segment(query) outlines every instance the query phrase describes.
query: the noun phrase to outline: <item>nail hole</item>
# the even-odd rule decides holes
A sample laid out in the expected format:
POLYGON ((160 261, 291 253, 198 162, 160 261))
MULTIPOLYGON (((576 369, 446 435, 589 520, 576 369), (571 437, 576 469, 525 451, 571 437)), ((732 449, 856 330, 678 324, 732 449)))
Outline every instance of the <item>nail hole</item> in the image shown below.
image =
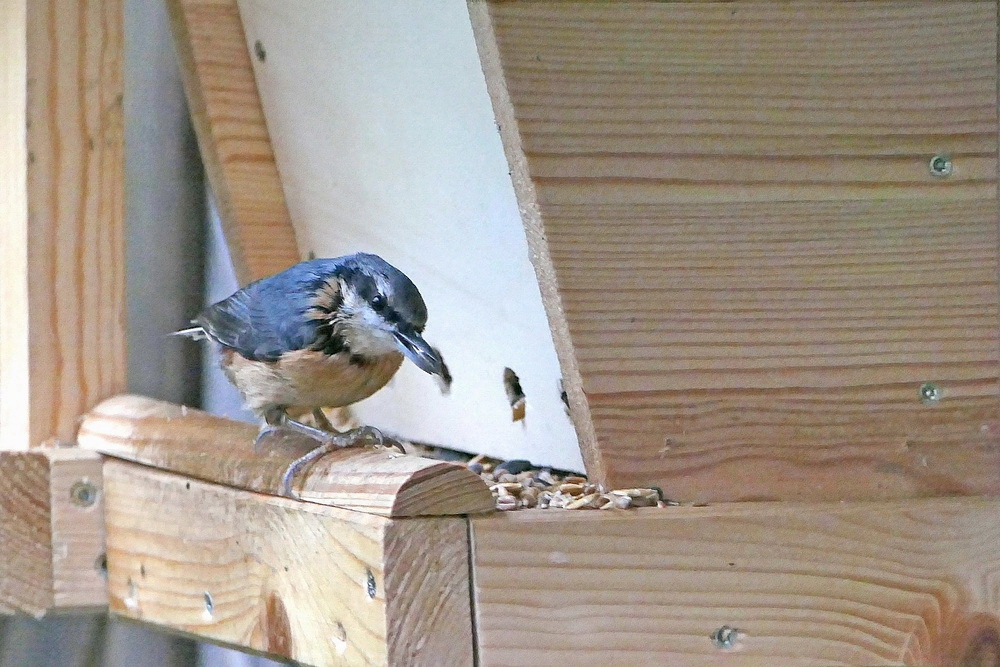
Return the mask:
POLYGON ((95 568, 102 577, 107 578, 108 570, 107 557, 106 553, 101 553, 95 560, 95 568))
POLYGON ((367 593, 369 598, 373 600, 375 599, 377 592, 376 581, 373 573, 369 569, 366 572, 366 579, 367 593))
POLYGON ((335 632, 331 639, 335 649, 338 655, 344 655, 347 648, 347 635, 346 630, 342 623, 338 621, 335 626, 335 632))
POLYGON ((256 40, 254 44, 254 52, 256 57, 258 61, 262 63, 266 61, 266 57, 267 55, 262 43, 260 40, 256 40))
POLYGON ((516 422, 525 419, 526 403, 526 397, 521 386, 519 378, 515 372, 509 368, 504 368, 503 377, 504 388, 512 411, 512 420, 516 422))
POLYGON ((81 507, 88 507, 93 505, 96 501, 98 492, 96 487, 90 482, 86 480, 82 480, 73 484, 70 490, 70 498, 72 503, 81 507))
POLYGON ((139 605, 138 600, 138 589, 133 579, 130 576, 127 581, 127 593, 124 602, 125 605, 128 610, 133 611, 137 610, 139 605))
POLYGON ((211 594, 207 591, 203 593, 204 605, 205 614, 206 618, 211 619, 214 613, 214 602, 211 594))

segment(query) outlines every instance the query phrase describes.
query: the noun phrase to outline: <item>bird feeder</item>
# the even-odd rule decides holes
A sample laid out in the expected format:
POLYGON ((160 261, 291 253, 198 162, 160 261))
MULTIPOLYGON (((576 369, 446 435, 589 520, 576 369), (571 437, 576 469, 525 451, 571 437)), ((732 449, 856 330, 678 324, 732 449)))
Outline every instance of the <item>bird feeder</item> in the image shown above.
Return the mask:
POLYGON ((0 487, 0 535, 16 556, 0 562, 0 608, 36 612, 105 601, 112 613, 223 643, 313 664, 491 665, 557 662, 608 664, 979 664, 999 660, 1000 361, 997 2, 538 2, 473 0, 466 4, 272 3, 254 0, 169 0, 173 25, 201 150, 241 281, 267 276, 305 258, 369 249, 390 258, 420 286, 431 312, 426 337, 444 352, 456 381, 446 398, 420 372, 406 373, 353 412, 358 419, 419 442, 582 472, 606 488, 657 487, 678 506, 602 511, 548 509, 495 512, 488 486, 462 465, 368 450, 336 453, 317 462, 303 481, 300 502, 276 496, 281 471, 308 443, 277 436, 267 457, 252 453, 253 427, 151 399, 117 394, 122 390, 120 18, 115 0, 102 0, 103 21, 57 24, 83 55, 99 92, 60 95, 65 54, 34 8, 22 15, 20 49, 0 49, 0 65, 22 75, 0 80, 29 135, 2 154, 25 178, 26 199, 0 198, 5 224, 4 288, 2 445, 0 468, 21 485, 0 487), (71 209, 66 182, 97 188, 94 203, 71 209), (62 148, 53 144, 52 124, 67 123, 62 148), (72 313, 80 323, 75 336, 59 336, 72 313), (54 271, 67 256, 79 258, 76 271, 54 271))

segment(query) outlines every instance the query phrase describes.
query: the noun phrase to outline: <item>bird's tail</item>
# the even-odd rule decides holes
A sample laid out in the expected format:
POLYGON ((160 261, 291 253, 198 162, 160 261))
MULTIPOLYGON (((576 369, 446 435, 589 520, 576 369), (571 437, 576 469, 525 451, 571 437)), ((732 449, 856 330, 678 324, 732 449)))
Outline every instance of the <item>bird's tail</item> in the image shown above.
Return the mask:
POLYGON ((207 336, 202 326, 194 326, 192 327, 173 332, 169 335, 174 336, 184 336, 196 340, 201 340, 207 338, 207 336))

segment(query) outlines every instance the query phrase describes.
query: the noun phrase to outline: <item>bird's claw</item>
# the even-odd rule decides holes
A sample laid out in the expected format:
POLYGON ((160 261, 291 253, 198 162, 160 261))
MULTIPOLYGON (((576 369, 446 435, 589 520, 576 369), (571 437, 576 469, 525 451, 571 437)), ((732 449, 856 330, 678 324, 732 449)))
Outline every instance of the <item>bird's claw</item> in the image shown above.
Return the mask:
MULTIPOLYGON (((295 499, 299 499, 292 489, 292 485, 295 477, 304 468, 316 460, 337 449, 362 446, 384 446, 387 440, 378 428, 368 426, 363 427, 342 433, 332 433, 325 436, 320 445, 294 461, 288 466, 282 475, 280 489, 281 495, 295 499)), ((391 442, 403 452, 402 446, 393 439, 391 442)))

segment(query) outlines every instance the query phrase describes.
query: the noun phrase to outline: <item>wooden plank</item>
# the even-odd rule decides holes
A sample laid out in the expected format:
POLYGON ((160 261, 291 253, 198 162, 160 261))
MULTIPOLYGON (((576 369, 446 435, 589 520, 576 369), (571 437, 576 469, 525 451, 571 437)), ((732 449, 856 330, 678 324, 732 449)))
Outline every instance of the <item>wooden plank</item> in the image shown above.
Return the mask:
POLYGON ((449 395, 441 396, 430 377, 406 363, 388 387, 351 409, 359 419, 411 440, 582 471, 578 442, 559 393, 560 371, 525 240, 465 8, 461 3, 396 3, 391 9, 363 0, 334 2, 239 0, 248 48, 253 56, 258 44, 265 56, 252 61, 286 195, 302 248, 326 257, 362 250, 379 253, 410 276, 422 292, 430 313, 426 334, 447 360, 456 380, 449 395), (505 367, 515 371, 526 396, 526 418, 515 422, 503 381, 505 367))
POLYGON ((844 504, 747 503, 699 508, 648 509, 623 512, 562 512, 529 510, 472 519, 475 608, 479 654, 483 666, 572 662, 582 664, 760 665, 851 664, 933 665, 984 664, 999 657, 1000 601, 995 574, 1000 563, 1000 528, 995 520, 1000 501, 983 497, 844 504), (732 647, 717 648, 710 637, 724 625, 738 630, 732 647))
POLYGON ((78 416, 103 398, 125 388, 122 82, 122 0, 99 0, 92 2, 4 0, 0 7, 0 164, 4 177, 0 192, 0 225, 3 253, 0 257, 0 297, 3 325, 0 329, 0 449, 24 449, 49 441, 72 442, 78 416))
POLYGON ((286 205, 244 39, 243 29, 236 0, 169 0, 168 5, 189 106, 206 170, 215 198, 238 279, 244 284, 280 271, 300 260, 294 232, 286 205))
POLYGON ((672 496, 688 500, 861 499, 1000 491, 1000 450, 997 446, 998 341, 996 2, 785 3, 472 3, 470 11, 553 330, 589 472, 611 486, 660 485, 672 496), (929 160, 937 153, 950 155, 954 169, 946 179, 930 175, 929 160), (930 382, 944 392, 939 402, 921 402, 921 388, 930 382))
MULTIPOLYGON (((318 444, 307 437, 284 433, 273 435, 260 444, 262 455, 255 454, 253 444, 258 430, 250 424, 224 419, 197 410, 139 396, 122 395, 101 403, 83 419, 77 441, 82 448, 206 480, 256 492, 279 494, 282 474, 291 462, 318 444)), ((496 505, 488 487, 477 475, 461 465, 401 454, 393 449, 353 448, 332 452, 315 462, 298 477, 294 487, 302 500, 391 517, 458 514, 492 511, 496 505)))
POLYGON ((0 613, 24 613, 39 617, 51 611, 103 606, 107 599, 103 565, 104 533, 101 459, 95 454, 75 449, 46 449, 29 452, 0 452, 0 477, 5 481, 0 487, 0 543, 2 550, 0 561, 0 613))
POLYGON ((109 591, 112 612, 193 635, 312 664, 472 665, 472 638, 468 570, 468 540, 465 520, 457 517, 395 520, 230 489, 110 459, 106 465, 109 591))

